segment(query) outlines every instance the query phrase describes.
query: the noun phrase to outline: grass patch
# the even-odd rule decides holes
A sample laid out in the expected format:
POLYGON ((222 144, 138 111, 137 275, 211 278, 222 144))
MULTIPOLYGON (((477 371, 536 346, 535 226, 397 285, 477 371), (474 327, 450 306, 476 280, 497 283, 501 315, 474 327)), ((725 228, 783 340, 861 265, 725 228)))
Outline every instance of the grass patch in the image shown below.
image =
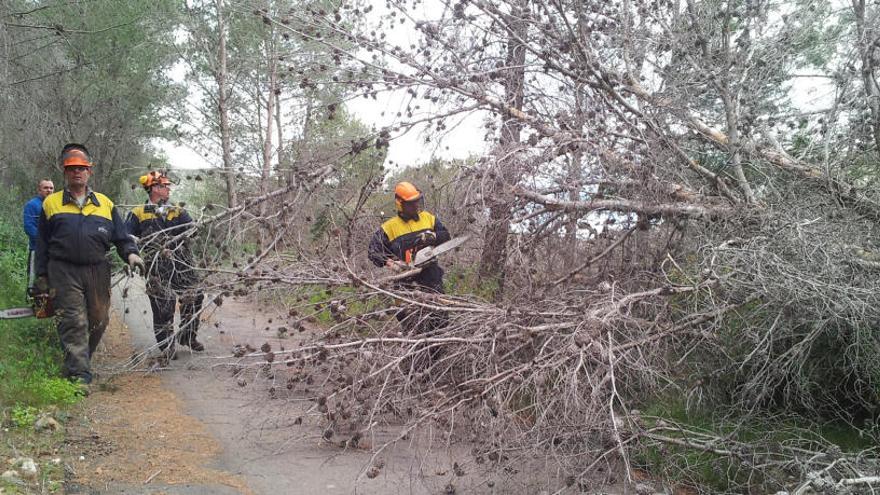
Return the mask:
POLYGON ((11 428, 2 435, 3 441, 0 445, 0 458, 3 462, 3 470, 13 468, 4 461, 20 457, 29 457, 34 460, 38 470, 36 479, 28 480, 23 484, 0 481, 0 487, 4 495, 41 493, 42 494, 63 494, 65 477, 63 455, 60 448, 65 436, 62 432, 50 432, 38 433, 29 428, 11 428))
MULTIPOLYGON (((52 319, 38 320, 32 317, 0 321, 0 412, 7 413, 11 410, 41 409, 52 406, 63 407, 70 406, 79 400, 78 387, 59 376, 62 357, 61 347, 52 319)), ((0 215, 0 267, 0 308, 28 306, 25 290, 27 281, 27 240, 20 226, 5 220, 12 217, 11 213, 0 215)))
POLYGON ((304 300, 313 311, 312 315, 318 323, 325 326, 334 324, 336 320, 330 306, 331 301, 338 301, 345 306, 344 315, 349 316, 365 314, 385 307, 389 304, 386 298, 375 296, 365 297, 358 293, 357 289, 352 287, 337 287, 331 288, 315 287, 302 288, 296 299, 304 300))
POLYGON ((477 267, 465 267, 457 265, 446 271, 444 278, 444 290, 447 294, 472 297, 470 296, 475 296, 484 300, 492 300, 497 292, 499 287, 498 281, 494 280, 482 279, 478 276, 477 267))
MULTIPOLYGON (((68 415, 66 410, 81 399, 79 388, 60 376, 62 353, 53 319, 39 320, 32 317, 0 321, 0 421, 4 429, 0 436, 0 461, 6 470, 6 460, 18 457, 30 457, 37 463, 38 477, 23 484, 0 481, 0 487, 5 494, 44 493, 63 493, 64 465, 60 457, 59 450, 64 438, 63 432, 36 432, 33 426, 42 413, 49 413, 62 423, 68 415)), ((28 306, 25 292, 27 280, 27 239, 19 223, 7 220, 20 218, 20 210, 0 204, 0 308, 28 306)))
MULTIPOLYGON (((661 421, 673 424, 682 431, 665 431, 664 436, 683 439, 685 430, 717 436, 736 442, 762 445, 766 451, 773 451, 782 446, 797 446, 809 449, 821 449, 828 445, 836 445, 843 453, 855 453, 876 447, 880 436, 876 430, 863 430, 841 422, 817 424, 798 416, 789 416, 776 418, 746 419, 740 417, 726 418, 707 410, 688 410, 683 400, 675 397, 660 399, 643 407, 642 414, 647 427, 655 426, 661 421)), ((636 466, 660 477, 696 487, 708 488, 713 493, 736 491, 744 486, 763 487, 771 491, 779 490, 778 480, 785 480, 786 473, 767 471, 757 471, 733 458, 697 449, 668 444, 645 444, 635 450, 633 459, 636 466)), ((725 448, 722 442, 717 448, 725 448)))

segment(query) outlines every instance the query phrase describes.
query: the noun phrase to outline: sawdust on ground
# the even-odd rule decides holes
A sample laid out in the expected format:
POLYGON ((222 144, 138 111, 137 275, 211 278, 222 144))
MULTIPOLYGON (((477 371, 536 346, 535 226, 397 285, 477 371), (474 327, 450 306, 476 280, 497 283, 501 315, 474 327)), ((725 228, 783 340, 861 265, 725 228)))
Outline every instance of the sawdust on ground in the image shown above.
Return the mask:
MULTIPOLYGON (((220 445, 199 421, 183 412, 180 400, 171 392, 162 387, 161 379, 157 374, 135 371, 110 377, 101 376, 82 405, 81 419, 68 427, 67 441, 71 456, 72 481, 97 488, 114 484, 143 484, 147 482, 168 485, 187 484, 226 485, 246 495, 253 494, 240 476, 211 468, 211 464, 221 451, 220 445)), ((97 365, 124 362, 133 353, 128 331, 114 315, 96 356, 97 365)))

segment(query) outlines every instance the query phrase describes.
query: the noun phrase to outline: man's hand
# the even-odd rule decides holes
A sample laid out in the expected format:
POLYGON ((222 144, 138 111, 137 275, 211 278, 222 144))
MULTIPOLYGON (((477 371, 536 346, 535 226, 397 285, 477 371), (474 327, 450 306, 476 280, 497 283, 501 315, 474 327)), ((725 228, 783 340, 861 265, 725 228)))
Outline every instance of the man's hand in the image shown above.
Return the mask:
POLYGON ((145 264, 142 258, 138 255, 134 253, 130 253, 127 259, 128 261, 128 265, 126 268, 126 274, 131 277, 133 273, 140 273, 142 277, 146 272, 145 264))
POLYGON ((36 294, 47 294, 49 291, 49 285, 48 278, 45 274, 40 276, 38 276, 34 282, 34 289, 36 294))
POLYGON ((419 237, 421 245, 432 245, 437 241, 437 236, 435 232, 431 230, 428 230, 421 233, 419 237))
POLYGON ((391 259, 387 259, 385 266, 393 272, 398 273, 403 271, 409 268, 405 263, 391 259))

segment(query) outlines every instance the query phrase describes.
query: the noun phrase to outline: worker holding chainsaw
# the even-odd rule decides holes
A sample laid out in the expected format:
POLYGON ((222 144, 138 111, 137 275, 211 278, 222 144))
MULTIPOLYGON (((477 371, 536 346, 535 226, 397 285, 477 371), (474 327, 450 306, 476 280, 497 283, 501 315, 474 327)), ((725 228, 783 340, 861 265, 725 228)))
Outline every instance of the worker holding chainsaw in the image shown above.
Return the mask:
POLYGON ((196 351, 204 351, 204 345, 196 339, 204 296, 199 287, 199 278, 193 265, 193 258, 188 242, 187 230, 192 226, 192 218, 184 208, 168 203, 172 182, 164 172, 152 171, 138 179, 148 196, 146 203, 133 209, 127 221, 129 233, 138 238, 149 267, 146 278, 148 294, 153 314, 153 328, 156 340, 165 357, 176 358, 174 332, 175 305, 180 301, 180 331, 177 335, 177 342, 196 351))
MULTIPOLYGON (((397 215, 383 223, 373 236, 369 245, 368 252, 369 259, 377 266, 383 266, 394 272, 400 272, 421 268, 418 273, 400 281, 401 288, 422 290, 435 293, 443 293, 443 271, 432 251, 452 242, 450 233, 436 217, 423 209, 424 199, 422 193, 410 182, 401 182, 395 186, 394 196, 397 215)), ((420 310, 399 310, 395 316, 406 332, 429 333, 445 327, 449 321, 446 313, 420 310)), ((426 360, 417 356, 414 362, 416 367, 426 366, 426 360)), ((429 361, 436 357, 436 348, 428 353, 429 361)))
MULTIPOLYGON (((442 223, 432 214, 423 210, 423 197, 420 191, 410 182, 401 182, 395 186, 394 196, 397 215, 383 223, 373 236, 368 249, 369 258, 376 266, 388 268, 393 271, 398 272, 414 267, 414 263, 420 250, 450 241, 451 235, 442 223)), ((443 293, 443 271, 434 258, 420 267, 421 271, 410 279, 403 280, 406 285, 414 285, 421 289, 439 293, 443 293)))
POLYGON ((114 204, 108 197, 89 188, 88 182, 92 172, 93 164, 86 146, 73 143, 64 146, 59 160, 63 170, 66 186, 63 190, 49 195, 44 199, 38 227, 34 292, 38 295, 53 294, 52 302, 57 319, 57 327, 64 353, 63 373, 66 377, 88 385, 93 379, 90 362, 109 320, 111 269, 106 255, 111 245, 115 245, 118 254, 127 264, 129 270, 144 271, 144 264, 133 241, 128 237, 125 225, 114 204))

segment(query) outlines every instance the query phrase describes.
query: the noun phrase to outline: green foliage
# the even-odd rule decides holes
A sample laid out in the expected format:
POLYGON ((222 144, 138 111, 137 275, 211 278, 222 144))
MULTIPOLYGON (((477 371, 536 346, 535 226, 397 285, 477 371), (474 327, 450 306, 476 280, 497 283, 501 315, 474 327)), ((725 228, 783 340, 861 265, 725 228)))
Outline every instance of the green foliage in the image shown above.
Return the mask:
POLYGON ((330 213, 327 208, 323 208, 317 212, 314 222, 308 227, 313 240, 317 240, 323 237, 327 232, 331 225, 330 213))
POLYGON ((476 266, 467 266, 457 265, 447 270, 444 279, 444 288, 445 292, 452 295, 475 296, 487 300, 491 300, 493 294, 497 293, 498 283, 496 280, 491 280, 483 279, 478 276, 478 271, 476 266))
POLYGON ((30 406, 23 406, 20 405, 13 407, 11 414, 11 421, 14 426, 21 428, 29 428, 36 422, 39 411, 36 407, 30 406))
POLYGON ((355 287, 344 287, 328 288, 317 286, 301 289, 296 297, 300 299, 305 299, 314 312, 313 317, 322 325, 332 325, 335 321, 334 317, 329 308, 329 303, 334 300, 343 303, 346 308, 345 315, 349 316, 362 314, 377 310, 387 305, 387 299, 380 297, 364 297, 355 287))
POLYGON ((56 158, 63 143, 69 141, 82 142, 88 146, 96 163, 91 184, 114 199, 125 188, 134 172, 143 170, 153 158, 150 139, 168 135, 161 112, 163 107, 172 105, 185 94, 166 77, 166 69, 178 58, 173 46, 176 13, 182 3, 178 0, 159 0, 148 2, 120 2, 113 0, 98 0, 86 2, 33 2, 22 0, 0 1, 0 18, 9 20, 11 12, 25 12, 16 18, 16 24, 35 26, 55 26, 57 31, 23 28, 0 29, 6 41, 0 49, 0 60, 16 60, 0 70, 0 86, 6 90, 4 111, 0 117, 0 154, 15 159, 3 161, 5 170, 0 170, 0 179, 29 191, 34 188, 37 178, 50 177, 60 186, 62 177, 56 166, 56 158))
MULTIPOLYGON (((697 410, 688 407, 679 395, 669 395, 643 405, 641 415, 647 427, 654 427, 662 423, 675 425, 672 430, 665 430, 663 434, 674 439, 686 439, 685 432, 697 432, 724 438, 728 442, 740 442, 763 446, 764 451, 771 452, 782 446, 800 446, 806 449, 813 448, 818 444, 830 444, 838 446, 844 453, 857 453, 876 446, 877 438, 876 431, 861 430, 843 422, 814 424, 802 417, 790 416, 773 419, 749 420, 738 415, 727 417, 709 409, 697 410)), ((696 448, 664 443, 645 443, 635 449, 633 459, 634 465, 655 475, 697 487, 708 488, 711 493, 727 493, 738 490, 743 486, 760 487, 762 483, 773 483, 775 479, 785 479, 785 474, 768 470, 754 470, 751 466, 737 462, 735 457, 721 455, 696 448)))

